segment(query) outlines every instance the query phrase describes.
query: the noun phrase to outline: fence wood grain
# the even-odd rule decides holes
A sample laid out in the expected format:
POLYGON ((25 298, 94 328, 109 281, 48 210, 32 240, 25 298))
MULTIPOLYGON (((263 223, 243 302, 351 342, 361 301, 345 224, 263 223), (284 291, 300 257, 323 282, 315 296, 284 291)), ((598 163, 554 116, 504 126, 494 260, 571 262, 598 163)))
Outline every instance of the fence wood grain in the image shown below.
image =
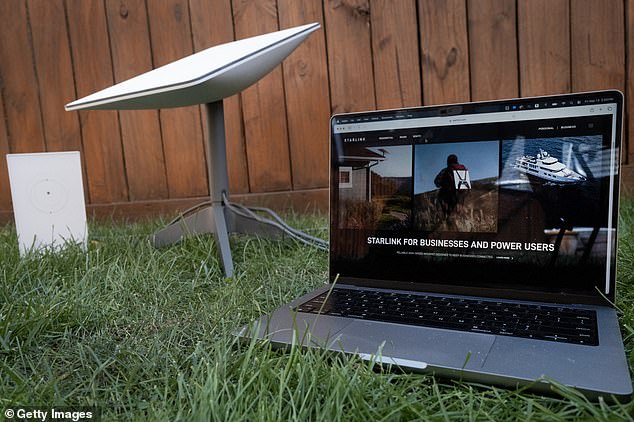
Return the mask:
POLYGON ((345 113, 355 111, 375 109, 374 77, 371 51, 369 5, 368 0, 325 0, 324 4, 329 75, 330 79, 331 109, 333 113, 345 113), (328 28, 337 28, 329 31, 328 28))
MULTIPOLYGON (((291 190, 291 174, 289 157, 288 134, 282 70, 280 66, 242 93, 242 102, 249 176, 249 184, 253 192, 291 190)), ((276 2, 272 0, 266 0, 258 2, 250 2, 233 0, 233 7, 236 38, 243 38, 278 30, 278 20, 276 2)))
MULTIPOLYGON (((118 117, 116 111, 83 111, 79 113, 83 143, 84 160, 88 174, 87 181, 90 203, 109 203, 129 200, 128 196, 118 117)), ((82 97, 109 86, 114 82, 104 4, 100 2, 76 0, 67 0, 66 4, 74 74, 77 96, 82 97)))
POLYGON ((623 156, 627 157, 627 161, 630 165, 634 163, 634 121, 632 118, 634 114, 631 110, 634 110, 634 0, 626 0, 625 18, 626 28, 625 49, 627 67, 625 75, 626 84, 624 93, 625 95, 625 120, 623 123, 623 132, 629 142, 624 143, 625 146, 623 156))
POLYGON ((420 77, 420 65, 418 49, 418 29, 416 13, 416 5, 414 0, 404 0, 397 2, 389 0, 372 0, 370 4, 372 37, 372 51, 374 71, 374 83, 376 94, 376 108, 394 108, 420 106, 422 95, 420 77))
MULTIPOLYGON (((198 51, 220 44, 235 40, 231 4, 231 0, 218 0, 212 9, 207 0, 190 0, 190 11, 192 26, 194 49, 198 51)), ((225 118, 225 124, 229 186, 231 193, 244 193, 249 192, 248 170, 241 107, 241 96, 237 94, 224 100, 223 107, 225 118)), ((207 120, 203 119, 203 128, 207 120)))
POLYGON ((505 98, 513 98, 518 96, 517 50, 516 21, 516 9, 514 0, 469 0, 468 6, 469 50, 470 75, 471 79, 471 99, 475 101, 505 98))
POLYGON ((469 58, 467 31, 467 16, 465 0, 419 0, 419 14, 421 45, 423 93, 424 104, 438 104, 470 101, 469 58))
MULTIPOLYGON (((166 173, 158 111, 154 110, 119 111, 123 151, 125 156, 125 168, 129 189, 129 196, 131 201, 155 198, 164 199, 168 197, 166 173)), ((146 9, 144 0, 106 0, 106 8, 112 53, 115 82, 120 82, 153 69, 146 9)))
POLYGON ((612 88, 624 91, 625 81, 624 20, 623 0, 604 0, 599 8, 593 0, 575 0, 571 5, 571 78, 573 91, 585 91, 612 88))
POLYGON ((570 92, 571 87, 570 74, 570 13, 568 0, 518 0, 518 7, 519 74, 520 78, 520 96, 532 96, 570 92))
MULTIPOLYGON (((27 0, 32 38, 32 46, 36 73, 39 85, 49 87, 56 87, 56 89, 40 89, 39 93, 41 105, 41 112, 47 151, 84 151, 81 142, 81 130, 77 113, 66 113, 62 106, 76 98, 71 57, 68 42, 68 34, 63 0, 27 0)), ((81 154, 83 176, 86 180, 88 175, 85 162, 85 155, 81 154)), ((85 195, 88 195, 88 186, 84 184, 85 195)))
MULTIPOLYGON (((295 201, 298 207, 327 198, 328 172, 328 120, 331 113, 557 93, 604 88, 622 89, 627 99, 623 161, 634 167, 634 122, 629 111, 634 105, 634 0, 605 0, 600 7, 593 0, 70 0, 0 0, 0 153, 81 150, 88 202, 102 214, 108 208, 137 215, 176 208, 208 194, 203 120, 200 107, 154 111, 102 111, 64 112, 65 103, 210 46, 318 20, 323 26, 269 75, 243 93, 224 100, 230 192, 253 203, 274 196, 277 205, 295 201)), ((0 159, 0 217, 11 211, 5 158, 0 159)), ((634 171, 624 168, 624 180, 634 186, 634 171)))
MULTIPOLYGON (((174 109, 166 109, 160 110, 161 127, 166 166, 169 197, 174 198, 201 195, 208 191, 207 178, 200 112, 198 107, 193 106, 174 109)), ((160 2, 147 2, 153 61, 156 68, 193 53, 193 49, 188 2, 184 0, 165 0, 160 2)))
MULTIPOLYGON (((325 40, 323 30, 314 34, 295 51, 283 64, 284 86, 287 114, 293 189, 303 189, 328 186, 328 144, 329 132, 327 124, 330 114, 329 108, 330 102, 328 83, 325 40)), ((323 25, 323 18, 320 0, 311 0, 300 2, 292 0, 278 0, 280 26, 284 28, 300 25, 309 22, 319 22, 323 25)))
MULTIPOLYGON (((596 3, 589 0, 579 0, 571 3, 571 32, 572 36, 571 47, 571 78, 573 91, 588 91, 601 89, 614 88, 624 91, 625 83, 625 46, 623 42, 624 38, 624 5, 622 0, 606 0, 600 8, 594 7, 596 3)), ((625 162, 627 155, 623 155, 621 159, 625 162)))
MULTIPOLYGON (((7 167, 6 154, 10 153, 7 133, 4 118, 0 118, 0 210, 7 210, 11 209, 11 198, 7 167)), ((0 95, 0 117, 4 117, 4 103, 0 95)))
POLYGON ((76 114, 64 112, 63 105, 75 99, 75 91, 70 53, 64 6, 63 0, 29 0, 27 3, 29 12, 36 72, 38 83, 41 87, 55 87, 55 89, 40 89, 41 113, 46 141, 46 151, 64 151, 73 150, 82 151, 79 122, 76 114))
MULTIPOLYGON (((0 27, 0 71, 2 75, 2 87, 10 148, 12 152, 45 152, 46 147, 42 125, 39 96, 39 85, 34 70, 31 52, 30 36, 28 26, 26 6, 25 2, 15 2, 1 1, 0 6, 0 15, 3 21, 0 27)), ((48 90, 54 87, 41 87, 48 90)))

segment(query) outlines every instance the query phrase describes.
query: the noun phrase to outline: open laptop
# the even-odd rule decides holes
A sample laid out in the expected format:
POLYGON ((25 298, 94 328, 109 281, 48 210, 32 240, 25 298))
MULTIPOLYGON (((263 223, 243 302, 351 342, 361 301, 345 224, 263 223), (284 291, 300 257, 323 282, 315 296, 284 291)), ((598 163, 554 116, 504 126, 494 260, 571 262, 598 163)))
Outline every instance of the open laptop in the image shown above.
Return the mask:
POLYGON ((615 293, 619 176, 623 97, 619 91, 598 92, 334 115, 331 120, 330 233, 330 284, 310 293, 243 328, 239 335, 263 337, 278 345, 301 344, 306 347, 323 347, 410 369, 485 383, 549 391, 549 380, 574 387, 591 397, 601 396, 629 400, 633 390, 614 305, 615 293))

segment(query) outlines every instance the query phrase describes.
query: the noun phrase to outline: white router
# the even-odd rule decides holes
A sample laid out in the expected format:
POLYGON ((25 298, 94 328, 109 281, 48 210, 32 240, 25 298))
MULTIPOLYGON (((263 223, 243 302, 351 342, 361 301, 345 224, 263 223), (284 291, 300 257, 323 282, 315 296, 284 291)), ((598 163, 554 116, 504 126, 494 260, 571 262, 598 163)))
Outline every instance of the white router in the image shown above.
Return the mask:
POLYGON ((133 109, 157 109, 205 104, 207 123, 207 160, 211 206, 177 220, 155 234, 153 240, 155 246, 167 245, 177 242, 187 236, 202 233, 214 233, 227 278, 233 276, 233 265, 228 235, 235 232, 268 236, 279 236, 283 231, 278 224, 264 224, 242 208, 234 206, 230 207, 228 201, 228 184, 223 104, 222 99, 234 95, 261 79, 278 65, 314 31, 320 27, 320 23, 312 23, 212 47, 132 78, 67 104, 65 110, 106 109, 112 110, 133 109))
POLYGON ((7 154, 7 159, 14 215, 20 251, 22 256, 30 252, 49 248, 58 249, 72 243, 80 244, 85 250, 88 233, 80 157, 80 153, 75 151, 22 154, 7 154))

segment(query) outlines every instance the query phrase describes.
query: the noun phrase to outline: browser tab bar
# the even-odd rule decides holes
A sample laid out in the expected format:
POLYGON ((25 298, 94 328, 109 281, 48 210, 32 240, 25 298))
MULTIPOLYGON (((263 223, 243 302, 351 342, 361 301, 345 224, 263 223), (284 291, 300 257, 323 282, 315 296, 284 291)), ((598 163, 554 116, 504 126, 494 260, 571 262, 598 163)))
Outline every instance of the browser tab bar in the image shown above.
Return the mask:
MULTIPOLYGON (((518 105, 512 105, 510 112, 505 111, 489 113, 467 114, 456 116, 443 116, 416 118, 395 118, 389 119, 384 116, 371 117, 369 122, 362 122, 351 124, 347 124, 342 120, 334 126, 334 133, 347 133, 359 131, 393 130, 424 127, 431 127, 449 125, 461 125, 520 120, 536 120, 548 118, 559 118, 572 117, 587 114, 599 115, 616 113, 616 103, 607 103, 600 106, 586 105, 563 107, 555 110, 537 107, 526 110, 524 104, 521 111, 518 105)), ((548 103, 553 106, 561 104, 561 101, 548 103)))

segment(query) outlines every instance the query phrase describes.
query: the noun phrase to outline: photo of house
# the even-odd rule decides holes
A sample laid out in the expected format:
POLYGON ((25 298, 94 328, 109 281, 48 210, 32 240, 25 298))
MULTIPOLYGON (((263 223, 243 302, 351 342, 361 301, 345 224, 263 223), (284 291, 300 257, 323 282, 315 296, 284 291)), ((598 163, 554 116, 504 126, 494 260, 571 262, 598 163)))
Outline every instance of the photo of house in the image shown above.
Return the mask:
POLYGON ((412 166, 412 146, 404 146, 369 147, 357 144, 350 146, 346 146, 344 153, 340 158, 340 164, 338 168, 338 200, 344 202, 345 206, 341 207, 340 228, 392 229, 407 228, 410 222, 411 214, 412 166))

